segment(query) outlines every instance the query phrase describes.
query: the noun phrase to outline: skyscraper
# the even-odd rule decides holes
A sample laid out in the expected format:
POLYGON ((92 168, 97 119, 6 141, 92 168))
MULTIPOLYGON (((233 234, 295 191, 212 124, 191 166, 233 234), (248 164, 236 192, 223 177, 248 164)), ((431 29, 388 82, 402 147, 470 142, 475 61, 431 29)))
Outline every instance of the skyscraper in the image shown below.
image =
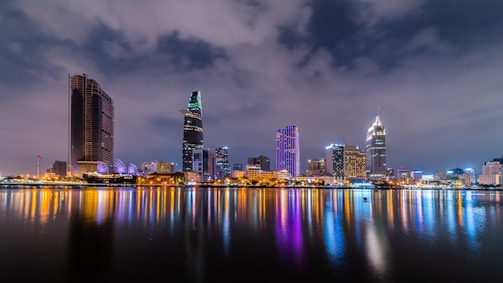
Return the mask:
POLYGON ((276 131, 276 170, 286 170, 294 177, 300 175, 300 140, 299 131, 298 127, 293 125, 276 131))
POLYGON ((346 180, 360 180, 364 181, 366 178, 366 154, 365 150, 361 149, 357 146, 351 145, 345 145, 344 150, 344 174, 346 180))
POLYGON ((344 167, 344 148, 345 148, 343 144, 332 144, 326 147, 326 158, 327 162, 326 171, 328 175, 334 176, 335 180, 340 181, 345 180, 344 167))
POLYGON ((503 166, 499 161, 488 161, 490 162, 485 162, 485 163, 482 167, 482 173, 479 177, 479 183, 482 185, 491 185, 493 186, 502 184, 503 166))
POLYGON ((359 147, 354 145, 332 144, 326 147, 326 157, 327 163, 326 170, 328 175, 334 176, 336 181, 357 180, 365 180, 366 175, 365 156, 365 151, 359 149, 359 147))
POLYGON ((70 79, 70 88, 69 115, 70 119, 69 123, 70 127, 69 162, 69 175, 79 175, 84 172, 89 171, 96 171, 96 166, 98 162, 103 162, 108 166, 112 166, 113 160, 114 130, 114 111, 112 99, 108 95, 94 79, 88 78, 86 74, 81 75, 73 75, 70 79))
POLYGON ((222 179, 225 178, 230 177, 230 165, 228 157, 228 147, 224 146, 226 147, 220 147, 215 150, 216 168, 216 175, 218 179, 222 179))
POLYGON ((386 180, 386 153, 385 130, 382 124, 379 110, 375 121, 372 125, 368 130, 366 140, 366 158, 367 174, 367 178, 372 181, 379 180, 386 180))
POLYGON ((203 149, 204 144, 203 137, 202 116, 201 91, 195 91, 191 93, 188 105, 187 110, 181 110, 184 115, 183 144, 183 154, 182 158, 183 162, 182 166, 184 172, 191 171, 193 170, 192 161, 193 163, 193 157, 192 151, 195 149, 203 149))
POLYGON ((192 171, 198 173, 201 177, 201 181, 206 182, 215 179, 216 168, 215 164, 215 153, 208 149, 193 149, 192 152, 193 155, 192 160, 192 167, 193 165, 192 171))

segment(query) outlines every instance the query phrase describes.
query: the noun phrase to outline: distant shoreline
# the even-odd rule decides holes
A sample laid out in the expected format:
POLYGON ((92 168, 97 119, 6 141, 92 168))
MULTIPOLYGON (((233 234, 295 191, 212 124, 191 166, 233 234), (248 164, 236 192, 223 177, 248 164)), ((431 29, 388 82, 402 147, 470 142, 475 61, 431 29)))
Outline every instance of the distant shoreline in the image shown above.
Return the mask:
POLYGON ((465 187, 461 188, 453 187, 417 187, 413 186, 407 187, 391 187, 387 188, 366 187, 336 186, 329 185, 323 186, 300 185, 282 186, 247 185, 224 185, 202 184, 191 185, 181 184, 126 184, 87 183, 83 182, 36 182, 33 181, 29 182, 0 182, 0 188, 12 186, 19 187, 38 187, 36 188, 45 187, 96 187, 119 188, 129 187, 134 188, 145 188, 166 187, 189 188, 237 188, 241 189, 252 188, 252 189, 259 188, 273 188, 296 189, 352 189, 375 190, 465 190, 490 191, 488 190, 496 191, 503 190, 502 186, 496 187, 465 187))

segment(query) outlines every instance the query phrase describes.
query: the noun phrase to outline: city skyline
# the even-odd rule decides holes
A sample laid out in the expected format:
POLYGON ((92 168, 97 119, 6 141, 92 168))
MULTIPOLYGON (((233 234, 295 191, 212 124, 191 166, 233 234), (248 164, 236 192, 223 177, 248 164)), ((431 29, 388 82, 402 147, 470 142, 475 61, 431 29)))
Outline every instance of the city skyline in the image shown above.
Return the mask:
POLYGON ((0 3, 1 22, 6 28, 0 31, 0 83, 2 91, 0 107, 0 171, 2 175, 35 174, 38 154, 42 173, 56 161, 66 161, 68 157, 68 74, 87 74, 98 82, 115 101, 114 158, 138 165, 143 161, 158 160, 177 163, 180 170, 183 115, 178 111, 186 106, 188 94, 199 89, 204 95, 204 148, 228 147, 230 163, 246 164, 247 158, 261 155, 275 157, 274 130, 294 123, 301 131, 301 174, 307 167, 307 160, 323 158, 325 146, 334 143, 365 146, 366 131, 380 107, 383 123, 386 127, 386 167, 419 169, 432 174, 452 168, 474 168, 479 174, 484 163, 502 155, 503 86, 499 77, 503 70, 503 59, 499 55, 503 42, 503 20, 498 13, 503 7, 499 1, 489 0, 478 6, 474 1, 384 1, 366 0, 344 1, 290 1, 288 7, 281 3, 221 1, 215 3, 174 1, 139 4, 133 1, 119 3, 48 1, 7 1, 0 3))

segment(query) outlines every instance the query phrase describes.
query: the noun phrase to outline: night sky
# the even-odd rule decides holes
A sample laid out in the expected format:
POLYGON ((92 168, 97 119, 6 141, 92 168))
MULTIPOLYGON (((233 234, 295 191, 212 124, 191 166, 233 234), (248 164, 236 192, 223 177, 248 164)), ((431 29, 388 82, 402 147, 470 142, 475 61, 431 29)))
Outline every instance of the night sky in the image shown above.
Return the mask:
POLYGON ((181 169, 183 121, 182 109, 186 109, 191 91, 201 90, 205 147, 212 149, 222 146, 229 146, 230 162, 246 164, 247 158, 266 154, 275 165, 275 130, 296 124, 300 130, 302 172, 307 168, 307 159, 324 158, 324 147, 331 143, 342 143, 364 147, 366 132, 374 121, 379 108, 387 136, 387 166, 394 168, 402 166, 432 174, 449 169, 472 167, 479 173, 484 162, 503 155, 503 2, 499 0, 291 0, 285 1, 233 0, 154 1, 4 0, 0 2, 0 175, 36 173, 36 155, 41 154, 40 166, 42 173, 57 160, 67 161, 68 151, 68 74, 86 74, 97 81, 114 100, 115 114, 115 158, 138 166, 144 161, 176 162, 181 169))

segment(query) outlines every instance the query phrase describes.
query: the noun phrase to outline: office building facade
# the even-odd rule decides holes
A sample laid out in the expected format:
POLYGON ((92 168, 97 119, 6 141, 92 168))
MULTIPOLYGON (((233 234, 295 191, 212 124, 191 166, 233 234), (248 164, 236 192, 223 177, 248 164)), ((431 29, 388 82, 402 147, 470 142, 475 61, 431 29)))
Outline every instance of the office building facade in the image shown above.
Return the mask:
POLYGON ((499 161, 488 161, 490 162, 485 162, 485 163, 482 167, 482 173, 479 177, 479 184, 482 185, 488 185, 493 186, 500 185, 502 184, 503 166, 499 161))
POLYGON ((215 150, 216 170, 216 176, 218 179, 222 179, 227 178, 231 176, 231 170, 229 160, 229 154, 228 147, 224 146, 226 147, 220 147, 215 150))
POLYGON ((333 176, 335 181, 348 181, 359 180, 364 181, 366 178, 366 155, 365 150, 361 150, 358 146, 338 144, 332 144, 326 147, 326 171, 328 176, 333 176))
POLYGON ((264 155, 260 155, 257 157, 249 157, 248 160, 247 165, 251 165, 260 168, 260 170, 266 171, 270 171, 270 158, 264 155))
POLYGON ((327 164, 326 168, 327 172, 327 175, 334 176, 335 181, 340 181, 345 179, 344 168, 344 145, 340 144, 331 144, 326 147, 326 156, 327 164))
POLYGON ((326 173, 326 159, 309 159, 308 162, 306 174, 307 177, 311 177, 324 176, 326 173))
POLYGON ((113 102, 110 97, 94 79, 88 78, 86 74, 81 75, 73 75, 70 79, 69 85, 70 89, 69 110, 70 123, 69 166, 69 175, 77 176, 87 171, 95 171, 98 161, 102 162, 109 166, 113 166, 114 130, 114 111, 113 102))
POLYGON ((410 178, 410 174, 411 170, 402 166, 402 167, 396 169, 396 181, 402 184, 408 184, 411 182, 410 178))
POLYGON ((300 176, 300 132, 298 127, 293 125, 276 131, 276 171, 287 170, 293 177, 300 176))
POLYGON ((215 179, 216 167, 216 163, 215 152, 207 149, 195 149, 191 151, 193 155, 192 160, 192 165, 193 167, 191 171, 198 173, 198 174, 203 182, 207 182, 215 179))
POLYGON ((351 145, 345 145, 344 150, 344 169, 345 179, 350 181, 355 180, 359 180, 363 181, 366 180, 366 154, 365 150, 361 149, 357 146, 351 145))
POLYGON ((188 105, 187 110, 181 110, 184 115, 184 124, 183 133, 182 168, 183 172, 193 171, 193 156, 192 151, 196 149, 202 149, 204 145, 203 137, 202 116, 201 91, 195 91, 191 93, 188 105))
POLYGON ((386 136, 385 129, 381 121, 380 113, 378 113, 375 121, 369 129, 368 128, 366 139, 366 164, 367 178, 371 181, 382 180, 386 180, 386 136))
POLYGON ((142 162, 140 171, 144 177, 150 174, 156 173, 165 174, 175 173, 175 163, 171 162, 155 161, 145 161, 147 162, 142 162))
POLYGON ((56 176, 61 177, 65 177, 67 174, 67 162, 63 161, 55 161, 53 164, 52 168, 50 169, 50 173, 54 173, 56 176))

